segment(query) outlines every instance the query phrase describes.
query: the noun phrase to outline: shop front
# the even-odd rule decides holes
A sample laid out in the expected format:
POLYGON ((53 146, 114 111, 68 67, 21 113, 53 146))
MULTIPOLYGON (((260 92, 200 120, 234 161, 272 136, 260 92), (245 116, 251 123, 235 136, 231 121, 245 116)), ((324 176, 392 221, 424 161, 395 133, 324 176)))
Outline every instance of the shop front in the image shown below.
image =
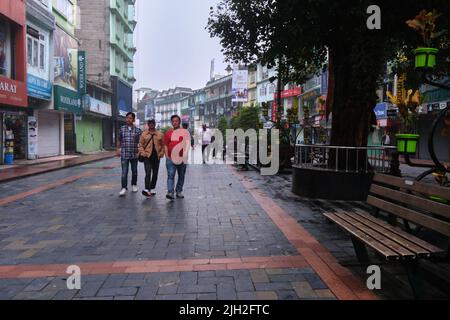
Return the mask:
POLYGON ((15 159, 26 159, 27 155, 27 123, 28 117, 26 83, 25 33, 26 20, 25 15, 25 2, 21 0, 2 0, 0 3, 0 163, 12 164, 15 159))
POLYGON ((80 95, 77 91, 73 91, 64 87, 55 84, 54 89, 54 106, 55 110, 59 111, 64 114, 64 146, 65 154, 72 154, 76 152, 76 146, 75 123, 77 117, 81 117, 83 112, 80 95))
POLYGON ((103 127, 104 122, 110 122, 112 114, 112 109, 111 105, 96 99, 90 96, 85 96, 84 103, 85 114, 76 122, 76 140, 77 152, 82 153, 91 153, 103 150, 104 141, 103 127))

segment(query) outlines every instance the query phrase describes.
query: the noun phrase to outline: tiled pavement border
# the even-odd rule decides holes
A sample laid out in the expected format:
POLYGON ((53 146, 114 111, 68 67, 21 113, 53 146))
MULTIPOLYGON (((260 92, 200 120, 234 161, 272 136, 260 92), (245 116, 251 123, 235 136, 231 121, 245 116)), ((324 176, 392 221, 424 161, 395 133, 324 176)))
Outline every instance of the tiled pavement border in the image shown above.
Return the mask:
MULTIPOLYGON (((83 275, 122 274, 172 272, 214 271, 225 270, 275 269, 290 268, 304 268, 309 266, 305 259, 300 256, 277 256, 272 257, 250 257, 234 258, 212 259, 160 260, 136 261, 130 261, 91 263, 78 264, 83 275)), ((67 265, 23 265, 19 266, 0 266, 0 279, 52 277, 66 275, 67 265)))
POLYGON ((286 237, 296 248, 299 253, 317 273, 328 286, 338 299, 348 300, 353 299, 362 299, 366 300, 373 299, 377 299, 377 296, 367 289, 360 280, 347 269, 341 266, 333 255, 322 245, 312 235, 270 198, 259 189, 243 175, 233 168, 231 170, 238 176, 240 181, 283 233, 286 237))
MULTIPOLYGON (((342 267, 327 249, 320 244, 312 235, 271 199, 232 167, 228 167, 237 176, 242 184, 250 193, 299 253, 299 256, 257 257, 222 259, 165 260, 161 261, 142 261, 91 263, 79 264, 83 274, 88 275, 148 273, 232 270, 243 270, 281 268, 297 268, 312 267, 338 299, 350 300, 355 299, 376 299, 377 297, 364 286, 359 279, 348 270, 342 267)), ((39 278, 66 275, 67 265, 21 265, 17 266, 0 266, 0 279, 17 278, 39 278)), ((0 205, 10 203, 24 198, 95 174, 95 171, 88 171, 83 174, 71 177, 10 197, 0 199, 0 205)))

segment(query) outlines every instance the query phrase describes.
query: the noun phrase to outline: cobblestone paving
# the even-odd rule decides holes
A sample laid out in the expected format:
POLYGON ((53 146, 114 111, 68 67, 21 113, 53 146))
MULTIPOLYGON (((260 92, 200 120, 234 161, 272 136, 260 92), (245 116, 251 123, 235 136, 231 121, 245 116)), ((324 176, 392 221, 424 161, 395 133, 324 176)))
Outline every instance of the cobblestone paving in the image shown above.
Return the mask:
MULTIPOLYGON (((287 176, 263 177, 254 172, 237 172, 231 166, 189 166, 185 194, 187 199, 170 202, 165 199, 166 170, 162 162, 157 196, 149 201, 140 194, 129 193, 126 198, 118 198, 120 171, 117 158, 96 163, 1 184, 0 214, 0 299, 191 299, 248 300, 279 299, 372 299, 377 297, 364 287, 364 274, 357 279, 337 262, 348 263, 354 261, 354 252, 347 238, 334 227, 326 223, 319 213, 326 206, 343 205, 302 200, 290 193, 290 181, 287 176), (82 265, 82 290, 67 290, 65 269, 71 264, 82 265)), ((140 168, 139 187, 143 187, 143 168, 140 168)))
MULTIPOLYGON (((350 237, 337 226, 328 222, 322 213, 333 211, 337 208, 344 209, 350 211, 357 208, 369 211, 372 209, 364 203, 360 202, 329 201, 323 200, 315 200, 299 197, 292 192, 292 176, 288 174, 267 177, 263 177, 253 171, 248 171, 242 174, 250 181, 273 198, 275 202, 294 218, 300 224, 312 234, 319 242, 325 246, 334 257, 336 257, 340 264, 348 268, 355 274, 359 275, 361 279, 365 279, 367 276, 360 267, 356 257, 350 237)), ((387 265, 376 256, 369 250, 372 262, 383 266, 382 290, 377 293, 382 297, 388 299, 412 299, 413 297, 408 280, 403 267, 394 263, 387 265)), ((450 295, 441 291, 437 288, 429 283, 425 283, 430 299, 448 299, 450 295)), ((402 173, 407 177, 414 177, 420 174, 425 169, 411 168, 402 165, 402 173)), ((425 182, 434 183, 432 179, 425 182)))

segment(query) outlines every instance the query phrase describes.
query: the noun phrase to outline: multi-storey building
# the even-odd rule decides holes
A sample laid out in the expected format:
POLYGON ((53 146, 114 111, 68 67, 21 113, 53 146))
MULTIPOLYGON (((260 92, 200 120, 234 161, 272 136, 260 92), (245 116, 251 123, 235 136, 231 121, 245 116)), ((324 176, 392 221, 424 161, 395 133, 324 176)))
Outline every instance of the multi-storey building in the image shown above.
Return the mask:
MULTIPOLYGON (((101 145, 105 148, 114 147, 118 129, 124 122, 125 115, 129 112, 133 112, 133 93, 132 89, 135 82, 133 62, 136 50, 133 40, 133 34, 136 26, 135 11, 135 0, 77 0, 81 13, 81 27, 75 31, 81 43, 80 48, 86 52, 88 61, 87 86, 89 106, 87 108, 92 126, 97 127, 96 132, 103 138, 101 145), (94 108, 99 105, 101 106, 100 111, 94 108)), ((95 148, 95 144, 88 147, 95 148)))
POLYGON ((53 5, 51 1, 27 0, 27 74, 28 98, 30 113, 36 122, 36 138, 30 133, 28 137, 28 159, 49 157, 64 154, 64 113, 56 110, 52 102, 52 96, 54 76, 53 62, 54 44, 55 18, 52 13, 53 5))
POLYGON ((157 123, 157 127, 161 129, 167 127, 171 125, 171 115, 179 115, 181 118, 182 112, 182 101, 193 94, 193 90, 189 88, 176 87, 175 89, 171 89, 160 92, 156 97, 154 102, 155 110, 155 119, 157 123))
POLYGON ((78 62, 79 42, 75 35, 75 31, 77 24, 77 15, 78 13, 76 0, 52 0, 52 11, 55 17, 56 25, 53 36, 54 42, 52 68, 54 80, 53 101, 53 109, 60 112, 64 118, 62 126, 53 125, 57 120, 55 114, 47 113, 45 116, 49 124, 48 131, 53 131, 52 140, 47 141, 49 145, 62 144, 65 153, 73 153, 77 151, 77 147, 76 122, 81 122, 83 113, 82 102, 82 96, 79 90, 79 76, 78 62), (57 142, 57 129, 62 132, 61 138, 57 142), (53 116, 56 119, 49 119, 53 116))
POLYGON ((27 154, 27 136, 26 128, 28 112, 26 108, 27 104, 26 79, 26 4, 25 0, 1 0, 0 3, 0 163, 4 162, 8 163, 12 162, 14 158, 26 158, 27 154))
POLYGON ((211 127, 217 127, 219 119, 223 116, 229 119, 237 112, 237 103, 232 104, 232 74, 227 76, 209 81, 204 89, 206 98, 205 101, 205 106, 200 115, 203 119, 204 123, 211 127))

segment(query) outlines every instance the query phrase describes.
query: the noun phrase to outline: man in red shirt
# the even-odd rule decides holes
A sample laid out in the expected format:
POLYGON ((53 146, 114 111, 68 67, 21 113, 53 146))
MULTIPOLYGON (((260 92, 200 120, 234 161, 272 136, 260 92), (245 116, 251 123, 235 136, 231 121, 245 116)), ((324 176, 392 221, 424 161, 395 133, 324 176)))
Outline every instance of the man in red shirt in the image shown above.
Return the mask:
POLYGON ((172 126, 174 126, 166 133, 164 141, 164 147, 166 158, 166 166, 168 174, 168 188, 167 199, 171 200, 175 200, 175 192, 176 190, 176 198, 184 199, 183 190, 187 165, 188 152, 190 147, 190 135, 188 131, 181 128, 181 118, 176 115, 171 117, 172 126), (175 189, 175 176, 178 172, 178 181, 175 189))

